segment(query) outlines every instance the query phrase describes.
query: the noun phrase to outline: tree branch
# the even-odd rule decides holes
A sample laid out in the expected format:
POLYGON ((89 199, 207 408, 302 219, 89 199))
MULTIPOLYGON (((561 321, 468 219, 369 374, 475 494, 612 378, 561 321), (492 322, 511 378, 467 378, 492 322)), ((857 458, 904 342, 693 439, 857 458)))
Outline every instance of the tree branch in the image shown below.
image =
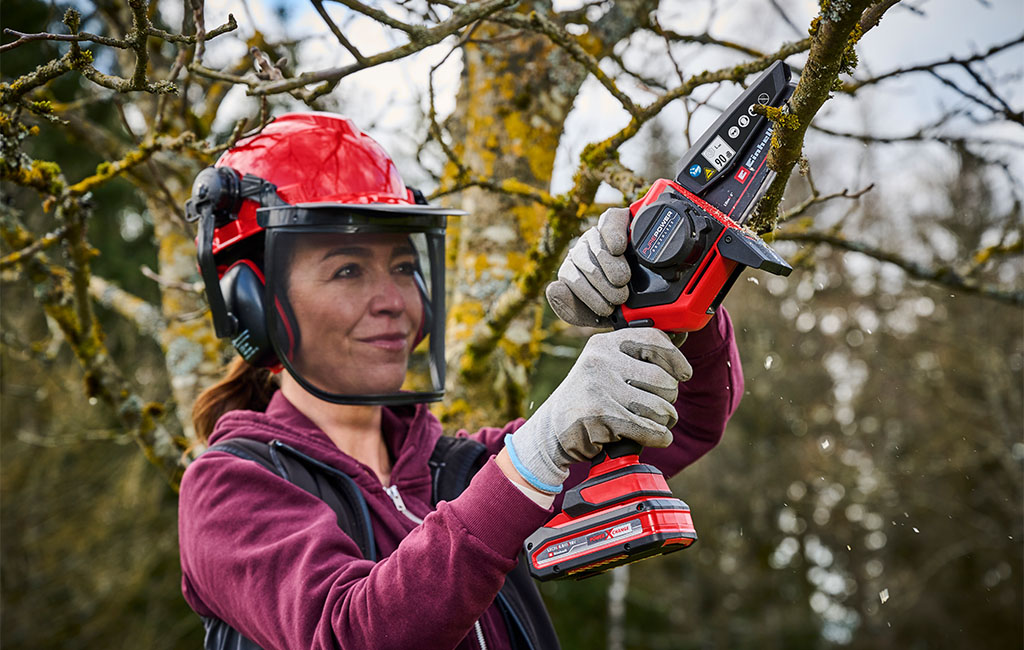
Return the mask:
MULTIPOLYGON (((473 22, 514 4, 516 0, 482 0, 484 1, 459 6, 454 9, 450 19, 431 28, 419 28, 411 34, 416 37, 408 43, 388 51, 367 57, 364 61, 344 66, 301 74, 294 78, 260 83, 250 88, 249 95, 269 95, 293 90, 313 83, 326 82, 337 82, 355 72, 402 58, 437 43, 473 22)), ((345 1, 343 5, 365 7, 359 3, 345 1)), ((364 7, 372 13, 377 11, 364 7)))
MULTIPOLYGON (((1024 291, 1003 288, 978 282, 966 277, 947 267, 929 268, 893 253, 868 244, 852 241, 835 234, 816 232, 797 232, 779 231, 774 236, 775 241, 792 241, 826 245, 843 250, 860 253, 881 261, 892 264, 904 270, 909 276, 967 293, 977 295, 1011 305, 1024 306, 1024 291)), ((1019 248, 1015 248, 1013 252, 1019 252, 1019 248)))
POLYGON ((778 174, 761 200, 748 226, 760 233, 771 232, 777 223, 779 207, 792 170, 800 157, 806 131, 812 120, 838 83, 840 73, 850 71, 856 64, 855 45, 864 33, 876 25, 885 9, 891 7, 895 0, 874 3, 869 0, 856 0, 851 2, 823 4, 822 12, 812 23, 811 45, 807 63, 785 111, 776 109, 768 114, 775 124, 771 148, 767 160, 768 166, 778 174))
POLYGON ((89 281, 89 292, 98 304, 111 310, 123 317, 134 325, 140 333, 148 336, 158 343, 165 327, 164 319, 159 309, 148 302, 128 292, 103 278, 93 275, 89 281))
POLYGON ((877 84, 888 79, 916 72, 929 72, 934 69, 945 66, 966 66, 972 63, 985 60, 998 53, 1024 43, 1024 33, 1022 35, 1004 43, 995 45, 984 52, 961 58, 952 57, 942 60, 900 68, 866 79, 843 83, 840 88, 842 92, 852 94, 864 87, 877 84))

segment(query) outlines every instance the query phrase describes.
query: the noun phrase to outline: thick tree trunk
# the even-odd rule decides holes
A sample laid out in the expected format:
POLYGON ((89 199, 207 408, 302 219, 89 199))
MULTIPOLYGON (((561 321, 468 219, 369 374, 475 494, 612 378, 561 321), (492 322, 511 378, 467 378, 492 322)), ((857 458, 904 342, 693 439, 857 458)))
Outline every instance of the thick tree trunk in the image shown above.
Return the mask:
MULTIPOLYGON (((456 254, 450 258, 452 282, 447 341, 449 376, 442 420, 464 428, 497 423, 522 415, 531 367, 538 355, 542 336, 540 303, 528 307, 510 322, 486 367, 471 363, 465 352, 467 340, 488 326, 484 320, 488 310, 528 262, 525 253, 538 239, 548 215, 545 207, 525 199, 473 187, 463 193, 463 206, 471 215, 453 220, 451 246, 456 254)), ((474 174, 499 182, 509 179, 547 191, 564 125, 588 72, 548 37, 489 22, 480 26, 463 49, 463 71, 456 112, 448 119, 454 151, 474 174)), ((620 2, 590 28, 587 47, 596 58, 644 22, 654 2, 620 2)), ((534 11, 548 15, 549 3, 537 2, 519 5, 524 18, 534 11)), ((449 165, 444 182, 454 185, 460 173, 455 165, 449 165)))
MULTIPOLYGON (((473 188, 463 194, 463 206, 471 215, 455 220, 451 245, 455 248, 451 307, 448 322, 449 378, 444 416, 463 427, 497 423, 521 415, 529 368, 538 355, 540 305, 529 308, 512 321, 485 372, 464 376, 462 358, 466 342, 476 327, 487 327, 482 321, 488 308, 510 284, 525 262, 525 248, 538 239, 546 214, 544 207, 515 197, 473 188)), ((456 152, 475 173, 497 180, 513 179, 542 190, 547 190, 562 127, 579 84, 575 79, 562 81, 568 71, 554 64, 560 57, 549 39, 536 35, 516 34, 512 29, 488 24, 476 32, 474 40, 464 47, 464 68, 457 112, 451 119, 456 152)), ((450 165, 449 174, 456 175, 455 165, 450 165)))

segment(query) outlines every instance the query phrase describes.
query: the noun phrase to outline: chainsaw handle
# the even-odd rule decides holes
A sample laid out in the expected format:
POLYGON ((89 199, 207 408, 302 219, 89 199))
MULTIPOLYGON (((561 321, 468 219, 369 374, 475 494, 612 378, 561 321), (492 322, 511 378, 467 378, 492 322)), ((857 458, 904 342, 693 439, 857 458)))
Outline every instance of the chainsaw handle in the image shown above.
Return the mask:
POLYGON ((642 446, 634 440, 628 439, 622 439, 617 441, 605 444, 601 452, 592 459, 592 466, 600 464, 607 461, 633 455, 638 456, 642 450, 642 446))

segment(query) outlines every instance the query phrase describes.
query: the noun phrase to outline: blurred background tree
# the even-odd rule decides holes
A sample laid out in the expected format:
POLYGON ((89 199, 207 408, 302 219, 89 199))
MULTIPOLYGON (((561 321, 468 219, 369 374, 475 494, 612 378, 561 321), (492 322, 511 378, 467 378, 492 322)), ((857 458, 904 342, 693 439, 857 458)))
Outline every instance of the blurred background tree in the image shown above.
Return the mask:
POLYGON ((760 207, 759 226, 798 269, 787 279, 750 274, 729 297, 747 377, 746 396, 719 449, 672 482, 691 505, 702 541, 691 550, 582 582, 542 586, 565 647, 625 648, 1020 647, 1024 638, 1024 470, 1021 73, 1023 8, 979 2, 731 2, 394 2, 131 2, 24 3, 4 10, 0 130, 2 148, 0 405, 3 644, 10 648, 199 647, 203 631, 179 595, 173 484, 197 449, 187 420, 192 400, 231 355, 213 336, 197 282, 191 231, 181 212, 194 174, 231 143, 285 109, 334 110, 350 114, 394 154, 407 180, 474 213, 452 227, 448 397, 437 412, 452 429, 530 413, 561 379, 589 332, 560 326, 538 298, 569 243, 603 208, 635 199, 655 178, 675 175, 678 157, 755 74, 782 57, 799 73, 797 123, 779 134, 771 161, 780 178, 760 207))

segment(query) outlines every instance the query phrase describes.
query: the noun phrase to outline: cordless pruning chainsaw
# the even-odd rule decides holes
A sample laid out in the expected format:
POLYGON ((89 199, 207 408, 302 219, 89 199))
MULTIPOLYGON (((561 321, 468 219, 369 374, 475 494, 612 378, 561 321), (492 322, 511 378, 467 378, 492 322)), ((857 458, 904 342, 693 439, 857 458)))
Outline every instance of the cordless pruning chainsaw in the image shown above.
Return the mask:
MULTIPOLYGON (((758 104, 780 108, 792 93, 789 67, 779 60, 761 75, 720 117, 682 158, 682 168, 675 180, 657 180, 643 198, 631 205, 630 239, 625 255, 631 269, 628 300, 611 315, 615 327, 656 327, 668 332, 697 331, 706 325, 746 266, 785 276, 793 269, 755 234, 742 227, 775 174, 765 165, 774 125, 753 108, 758 104)), ((660 470, 639 461, 640 445, 629 440, 608 444, 594 461, 586 480, 565 494, 562 512, 526 540, 525 550, 533 576, 540 580, 590 577, 621 565, 686 548, 697 539, 688 505, 672 495, 660 470)))

